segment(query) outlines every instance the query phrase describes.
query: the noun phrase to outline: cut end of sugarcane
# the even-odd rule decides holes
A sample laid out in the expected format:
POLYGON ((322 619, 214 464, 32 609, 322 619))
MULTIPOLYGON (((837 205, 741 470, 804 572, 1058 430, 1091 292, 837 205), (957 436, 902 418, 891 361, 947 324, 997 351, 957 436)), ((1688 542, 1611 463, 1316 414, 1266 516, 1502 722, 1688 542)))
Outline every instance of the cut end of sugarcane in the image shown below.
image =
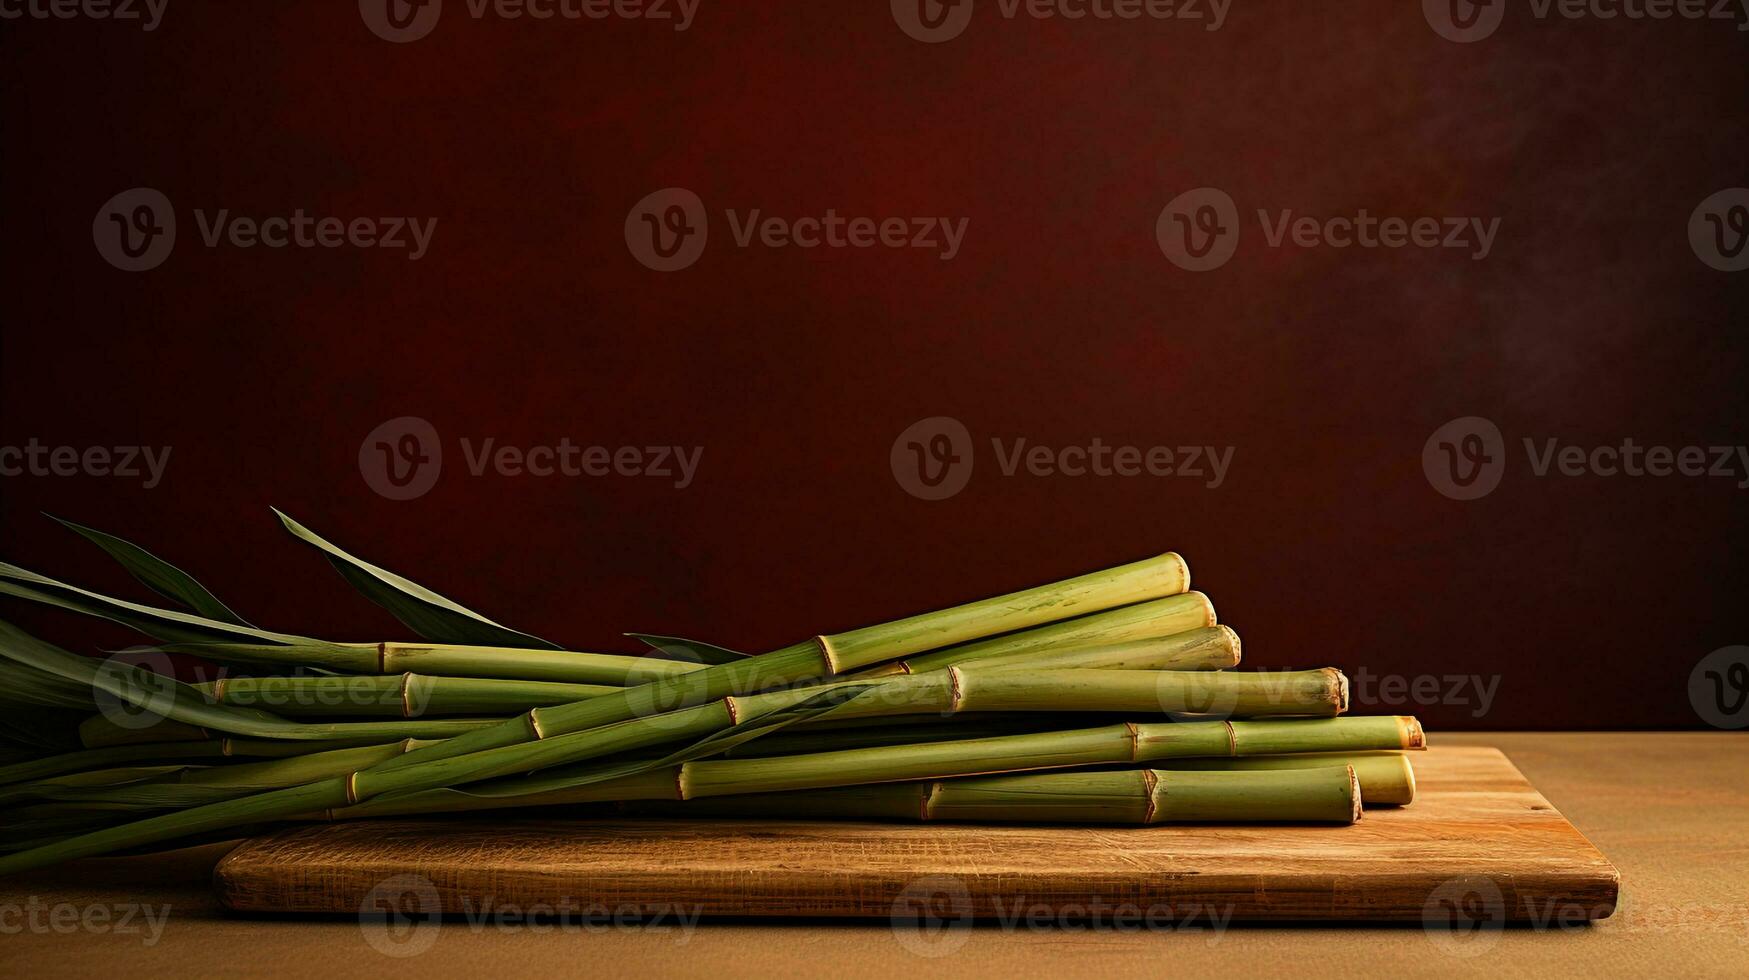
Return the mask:
POLYGON ((1362 819, 1364 811, 1363 800, 1359 779, 1355 769, 1351 764, 1346 767, 1349 780, 1350 790, 1350 798, 1352 805, 1352 822, 1357 823, 1362 819))
POLYGON ((1338 670, 1335 673, 1335 682, 1337 687, 1336 696, 1336 714, 1344 714, 1349 710, 1350 702, 1350 683, 1345 673, 1338 670))
POLYGON ((1185 594, 1189 597, 1200 602, 1204 613, 1204 627, 1212 627, 1217 625, 1217 614, 1211 599, 1203 592, 1192 591, 1185 594))
POLYGON ((1424 729, 1416 718, 1412 716, 1396 716, 1400 731, 1402 742, 1402 748, 1406 750, 1422 750, 1426 748, 1427 742, 1424 729))
POLYGON ((1218 628, 1224 636, 1226 645, 1230 652, 1231 665, 1236 668, 1242 661, 1242 643, 1239 635, 1232 627, 1225 625, 1219 625, 1218 628))
POLYGON ((1177 552, 1168 552, 1164 557, 1177 565, 1179 571, 1180 587, 1179 591, 1190 591, 1191 575, 1187 561, 1177 552))

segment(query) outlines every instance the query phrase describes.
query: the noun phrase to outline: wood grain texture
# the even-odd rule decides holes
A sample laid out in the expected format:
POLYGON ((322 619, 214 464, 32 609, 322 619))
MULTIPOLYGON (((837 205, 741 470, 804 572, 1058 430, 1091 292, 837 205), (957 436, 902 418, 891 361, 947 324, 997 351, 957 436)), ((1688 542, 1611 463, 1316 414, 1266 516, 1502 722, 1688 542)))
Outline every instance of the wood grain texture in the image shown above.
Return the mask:
POLYGON ((925 900, 984 917, 1012 914, 1015 904, 1052 911, 1098 903, 1150 909, 1198 909, 1237 920, 1415 921, 1457 903, 1492 920, 1531 920, 1556 907, 1603 919, 1616 907, 1617 871, 1495 748, 1435 748, 1415 758, 1421 796, 1408 808, 1372 810, 1353 827, 1269 826, 1184 826, 1140 828, 598 819, 524 819, 505 822, 383 821, 302 828, 247 842, 218 864, 214 878, 224 905, 239 911, 356 914, 379 884, 406 874, 428 882, 444 912, 459 913, 505 903, 661 910, 690 907, 708 915, 887 917, 925 900))

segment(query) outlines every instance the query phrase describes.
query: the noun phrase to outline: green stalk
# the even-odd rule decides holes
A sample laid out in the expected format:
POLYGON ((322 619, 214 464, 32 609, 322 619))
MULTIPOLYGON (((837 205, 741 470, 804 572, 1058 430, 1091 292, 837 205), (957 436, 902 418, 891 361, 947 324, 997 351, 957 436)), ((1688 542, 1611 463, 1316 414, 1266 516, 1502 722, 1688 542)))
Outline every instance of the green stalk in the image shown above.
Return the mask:
POLYGON ((0 859, 0 874, 35 866, 356 803, 380 792, 427 789, 620 752, 675 738, 674 719, 659 713, 724 697, 706 709, 730 712, 728 721, 735 721, 732 693, 827 677, 988 635, 1025 629, 1067 617, 1183 592, 1188 586, 1188 568, 1177 554, 1166 555, 1011 594, 809 641, 736 663, 711 667, 581 702, 531 711, 524 717, 423 748, 344 777, 197 807, 79 836, 0 859), (397 770, 415 766, 419 768, 398 777, 397 770))
POLYGON ((97 748, 181 741, 204 741, 214 733, 233 733, 269 739, 330 742, 347 741, 376 744, 408 738, 431 740, 445 739, 494 727, 502 721, 497 718, 421 718, 390 721, 322 722, 275 720, 271 725, 256 724, 215 726, 210 728, 159 720, 138 728, 124 726, 104 715, 93 715, 79 725, 80 740, 88 748, 97 748))
POLYGON ((374 643, 336 643, 320 642, 264 644, 221 642, 188 642, 166 644, 159 649, 223 662, 288 667, 315 667, 355 674, 383 676, 413 672, 435 676, 627 686, 676 677, 704 669, 700 664, 652 657, 518 648, 394 642, 374 643))
POLYGON ((1189 584, 1188 567, 1177 554, 1168 554, 1014 593, 834 635, 825 635, 736 663, 714 666, 573 704, 533 709, 524 717, 495 728, 463 736, 384 764, 391 768, 592 729, 729 696, 850 673, 883 662, 992 635, 1027 629, 1070 617, 1181 593, 1189 584))
POLYGON ((1386 716, 1288 721, 1256 721, 1129 724, 1074 731, 1020 735, 977 740, 840 751, 779 758, 688 762, 679 767, 677 778, 684 798, 832 787, 854 783, 912 780, 1026 770, 1109 764, 1129 764, 1175 758, 1247 756, 1303 751, 1404 749, 1422 742, 1413 719, 1386 716))
POLYGON ((682 799, 831 788, 850 785, 1101 765, 1123 765, 1179 758, 1223 758, 1303 752, 1346 752, 1423 748, 1426 740, 1417 721, 1407 716, 1379 716, 1324 719, 1123 724, 1098 728, 1005 736, 971 740, 856 749, 772 758, 702 760, 617 778, 602 779, 600 767, 579 767, 538 775, 499 779, 458 788, 412 792, 410 787, 328 814, 337 819, 648 799, 682 799))
POLYGON ((927 724, 913 723, 818 730, 799 730, 805 727, 797 724, 791 731, 764 736, 736 746, 722 753, 721 758, 754 758, 800 754, 814 752, 1022 734, 1061 728, 1061 724, 1053 725, 1061 716, 1039 716, 1035 713, 1026 713, 1017 717, 992 721, 981 715, 969 715, 967 721, 927 724))
MULTIPOLYGON (((847 717, 987 710, 1145 711, 1177 710, 1215 698, 1241 711, 1306 713, 1339 711, 1345 688, 1337 671, 1300 671, 1298 677, 1165 671, 1024 671, 1012 668, 953 668, 924 674, 887 678, 835 709, 834 714, 847 717)), ((724 730, 741 718, 757 718, 817 696, 822 689, 812 688, 722 700, 657 716, 398 768, 375 764, 323 785, 327 789, 293 795, 297 809, 286 812, 272 809, 274 793, 236 801, 250 823, 306 811, 312 798, 326 801, 323 808, 341 807, 386 794, 410 794, 634 751, 666 742, 703 737, 724 730)), ((1148 733, 1120 725, 1115 731, 1133 733, 1138 753, 1144 744, 1166 744, 1165 755, 1071 760, 1064 765, 1170 757, 1175 751, 1201 755, 1239 745, 1233 734, 1245 722, 1146 726, 1148 733), (1205 740, 1182 750, 1174 742, 1199 731, 1205 740)), ((136 846, 177 835, 174 814, 134 825, 146 838, 129 839, 123 846, 136 846)), ((52 852, 81 845, 107 847, 116 839, 107 831, 43 849, 52 852)), ((961 741, 874 751, 919 751, 936 755, 970 743, 961 741)), ((1011 736, 1045 743, 1020 743, 1020 751, 1033 753, 1062 734, 1011 736)), ((1247 739, 1282 738, 1274 729, 1245 727, 1247 739)), ((1397 721, 1385 718, 1394 739, 1401 729, 1397 721)), ((1374 719, 1352 719, 1363 733, 1374 719)), ((213 804, 199 808, 205 816, 225 805, 213 804)), ((850 681, 829 687, 866 686, 866 682, 850 681)), ((1040 766, 1011 764, 1005 768, 1036 768, 1040 766)), ((1089 729, 1107 735, 1115 729, 1089 729)))
MULTIPOLYGON (((1228 716, 1307 715, 1333 716, 1346 708, 1347 682, 1333 669, 1275 674, 1246 674, 1214 672, 1090 670, 1025 671, 1013 668, 956 667, 922 674, 884 678, 829 714, 841 718, 993 711, 1095 711, 1145 713, 1204 711, 1217 704, 1228 716)), ((593 759, 685 738, 694 739, 725 729, 741 718, 757 718, 838 687, 867 686, 869 681, 851 680, 832 685, 735 697, 648 718, 398 768, 378 767, 353 774, 350 787, 354 800, 438 788, 593 759)))
POLYGON ((27 760, 0 766, 0 786, 53 777, 138 763, 213 760, 242 757, 261 758, 282 758, 361 745, 381 744, 387 740, 288 741, 225 738, 183 742, 149 743, 87 749, 27 760))
POLYGON ((512 680, 428 676, 409 672, 395 675, 240 677, 193 685, 218 703, 261 708, 286 717, 326 716, 419 718, 464 715, 510 716, 533 708, 567 703, 596 697, 621 689, 611 686, 512 680))
POLYGON ((1241 658, 1241 644, 1237 633, 1226 625, 1193 629, 1168 635, 1093 646, 1015 652, 976 659, 973 664, 979 668, 1014 667, 1049 669, 1064 668, 1138 670, 1225 670, 1238 666, 1241 658))
MULTIPOLYGON (((1392 751, 1373 752, 1315 753, 1219 760, 1215 759, 1174 760, 1162 764, 1161 768, 1177 770, 1226 771, 1272 770, 1347 765, 1355 770, 1366 805, 1407 805, 1413 802, 1416 787, 1412 764, 1404 753, 1392 751)), ((759 739, 748 745, 758 745, 767 739, 759 739)))
POLYGON ((1350 766, 1328 766, 1253 772, 1199 772, 1153 769, 1048 773, 855 786, 835 789, 740 795, 671 803, 643 802, 632 807, 636 813, 683 818, 797 819, 947 821, 995 823, 1134 824, 1276 822, 1355 823, 1360 817, 1360 789, 1350 766))
POLYGON ((865 670, 864 676, 881 676, 904 673, 921 673, 965 663, 1000 658, 1021 659, 1045 652, 1167 636, 1216 624, 1214 608, 1206 595, 1198 592, 1185 592, 1162 598, 1070 619, 1012 634, 996 636, 965 643, 865 670))
POLYGON ((344 775, 418 747, 413 739, 384 745, 344 748, 267 761, 215 767, 190 768, 106 786, 93 773, 81 774, 84 778, 66 777, 0 790, 0 799, 30 798, 61 802, 112 805, 159 809, 195 806, 344 775))

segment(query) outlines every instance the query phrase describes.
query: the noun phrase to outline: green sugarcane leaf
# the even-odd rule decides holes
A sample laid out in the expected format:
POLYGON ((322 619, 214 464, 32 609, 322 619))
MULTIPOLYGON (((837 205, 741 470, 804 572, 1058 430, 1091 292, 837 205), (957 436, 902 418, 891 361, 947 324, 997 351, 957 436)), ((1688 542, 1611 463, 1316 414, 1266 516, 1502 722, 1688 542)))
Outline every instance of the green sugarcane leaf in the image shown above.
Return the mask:
POLYGON ((170 642, 207 642, 222 641, 263 644, 317 644, 316 640, 291 634, 276 633, 187 613, 147 606, 98 594, 0 561, 0 595, 6 595, 120 623, 158 640, 170 642))
POLYGON ((212 703, 201 690, 169 677, 116 659, 99 661, 56 648, 0 620, 0 657, 82 684, 140 710, 147 725, 164 719, 228 734, 259 738, 311 741, 350 738, 443 738, 492 724, 492 719, 443 719, 371 722, 296 723, 261 710, 212 703))
POLYGON ((352 556, 278 510, 273 510, 291 534, 321 551, 346 581, 372 601, 382 606, 421 638, 440 643, 559 650, 559 646, 543 639, 500 625, 408 579, 352 556))
POLYGON ((8 660, 0 660, 0 702, 85 711, 91 710, 93 706, 92 692, 88 687, 55 675, 32 669, 8 660))
POLYGON ((737 662, 752 655, 704 642, 669 636, 631 632, 624 634, 646 644, 664 658, 713 666, 737 662))
POLYGON ((105 551, 139 581, 159 594, 180 603, 199 615, 222 622, 243 626, 250 625, 191 576, 140 547, 121 538, 51 515, 46 515, 89 540, 105 551))

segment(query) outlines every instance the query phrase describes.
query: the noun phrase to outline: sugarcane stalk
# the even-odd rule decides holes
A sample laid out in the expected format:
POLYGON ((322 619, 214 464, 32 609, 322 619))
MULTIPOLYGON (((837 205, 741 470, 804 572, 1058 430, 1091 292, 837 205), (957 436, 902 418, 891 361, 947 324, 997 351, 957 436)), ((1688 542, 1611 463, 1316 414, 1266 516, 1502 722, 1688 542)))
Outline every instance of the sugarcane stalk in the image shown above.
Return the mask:
POLYGON ((1350 766, 1328 766, 1240 772, 1199 772, 1156 769, 1047 773, 854 786, 832 789, 724 796, 680 802, 640 801, 626 807, 636 814, 681 818, 799 819, 1065 823, 1070 824, 1132 824, 1286 822, 1355 823, 1360 817, 1361 789, 1350 766))
POLYGON ((780 758, 694 761, 681 764, 676 775, 684 798, 829 787, 852 783, 897 781, 1105 764, 1129 764, 1175 758, 1272 755, 1286 752, 1403 749, 1425 744, 1418 725, 1411 718, 1386 716, 1320 719, 1140 724, 1135 723, 1074 731, 1018 735, 976 740, 838 751, 780 758))
MULTIPOLYGON (((1414 801, 1416 787, 1412 763, 1406 754, 1394 751, 1319 753, 1227 759, 1184 759, 1161 763, 1160 768, 1176 770, 1237 771, 1272 770, 1347 765, 1355 770, 1366 805, 1408 805, 1414 801)), ((759 745, 765 738, 748 743, 749 747, 759 745)))
POLYGON ((416 748, 419 743, 413 739, 381 745, 337 749, 266 761, 214 767, 183 767, 133 780, 121 779, 109 784, 98 778, 102 773, 90 773, 0 789, 0 801, 29 798, 70 803, 108 804, 150 808, 188 807, 220 801, 262 791, 300 785, 320 779, 341 776, 416 748))
POLYGON ((329 811, 332 818, 376 817, 644 799, 683 799, 829 788, 841 786, 1102 765, 1124 765, 1180 758, 1222 758, 1302 752, 1338 752, 1417 749, 1425 747, 1425 737, 1417 720, 1402 715, 1321 719, 1119 724, 1095 728, 945 742, 854 749, 770 758, 703 760, 616 778, 600 779, 597 767, 575 767, 544 774, 488 780, 457 789, 412 790, 408 785, 385 790, 374 799, 329 811))
POLYGON ((228 663, 319 668, 360 675, 389 676, 412 672, 433 676, 603 685, 620 687, 676 677, 704 669, 700 664, 654 657, 553 650, 404 642, 358 643, 319 642, 266 644, 183 642, 163 645, 160 649, 228 663))
POLYGON ((729 696, 851 673, 880 663, 984 637, 1024 630, 1072 617, 1183 593, 1189 586, 1189 568, 1178 554, 1168 554, 1022 591, 837 634, 824 635, 739 662, 719 665, 573 704, 533 709, 524 717, 495 728, 459 737, 382 764, 389 768, 587 730, 729 696))
MULTIPOLYGON (((421 718, 369 721, 297 721, 277 720, 272 726, 252 728, 247 734, 259 734, 271 739, 329 742, 346 741, 380 743, 402 739, 440 740, 491 728, 501 723, 502 718, 421 718)), ((86 719, 79 727, 80 740, 88 749, 183 741, 204 741, 229 729, 214 729, 159 719, 137 728, 121 724, 106 715, 98 714, 86 719)))
POLYGON ((281 758, 362 745, 383 744, 387 739, 316 741, 291 741, 228 738, 202 740, 135 744, 85 749, 11 763, 0 767, 0 786, 76 773, 146 762, 219 761, 229 758, 281 758))
POLYGON ((882 676, 907 673, 921 673, 956 665, 1005 658, 1018 661, 1044 652, 1054 652, 1095 645, 1108 645, 1133 640, 1163 637, 1216 625, 1215 610, 1207 596, 1199 592, 1184 592, 1167 597, 1094 613, 1029 629, 1022 633, 997 636, 962 643, 919 656, 866 668, 861 676, 882 676))
POLYGON ((968 663, 979 668, 1005 666, 1044 669, 1067 668, 1133 670, 1225 670, 1238 666, 1241 658, 1241 646, 1238 634, 1225 625, 1199 628, 1168 635, 1113 643, 1063 649, 1027 650, 978 658, 968 663))
POLYGON ((394 675, 234 677, 195 685, 217 703, 262 708, 284 717, 387 717, 410 718, 479 715, 509 716, 537 707, 569 703, 606 694, 621 688, 612 686, 534 681, 432 676, 407 672, 394 675))

